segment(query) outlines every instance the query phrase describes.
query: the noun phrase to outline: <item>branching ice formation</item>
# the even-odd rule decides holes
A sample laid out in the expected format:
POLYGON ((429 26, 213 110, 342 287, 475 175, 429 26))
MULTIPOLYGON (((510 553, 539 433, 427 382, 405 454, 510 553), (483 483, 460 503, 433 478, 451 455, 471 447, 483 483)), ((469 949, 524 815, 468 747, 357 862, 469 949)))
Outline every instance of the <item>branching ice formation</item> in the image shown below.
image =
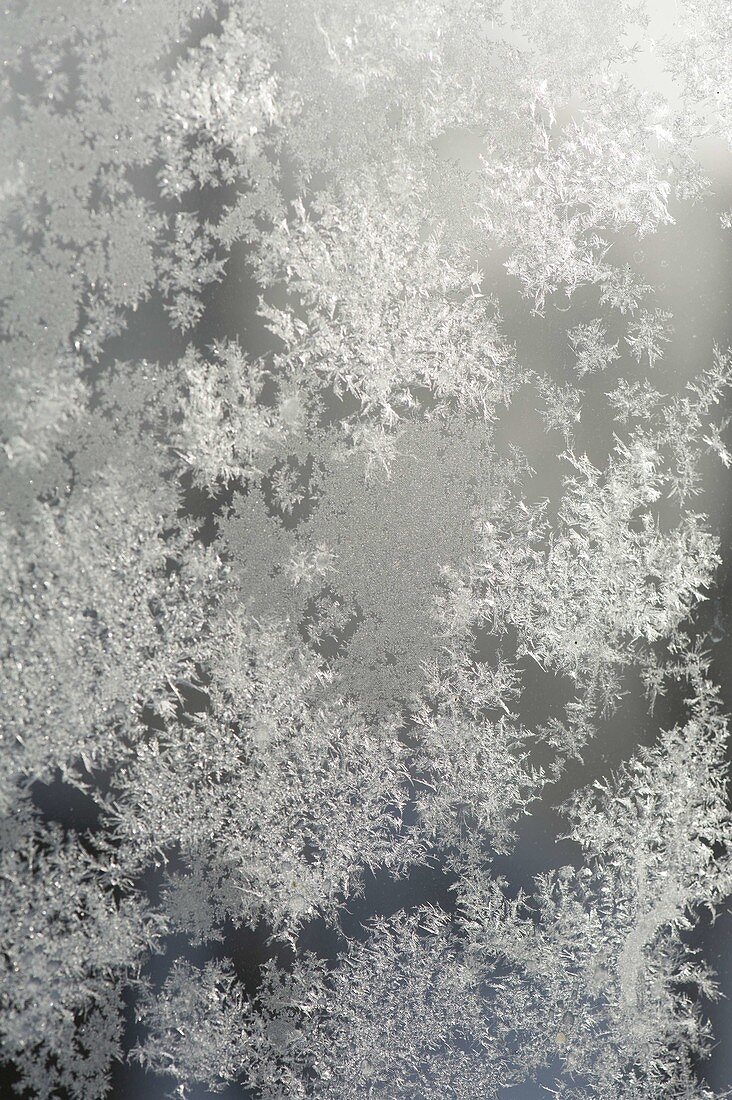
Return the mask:
POLYGON ((709 292, 707 254, 674 297, 672 283, 695 241, 724 239, 731 201, 721 193, 732 142, 732 10, 726 0, 680 0, 665 16, 638 0, 11 0, 0 17, 2 66, 0 473, 0 1043, 8 1071, 0 1087, 43 1100, 162 1095, 458 1100, 544 1094, 612 1100, 721 1097, 704 1066, 715 1039, 706 1016, 718 987, 692 936, 732 895, 724 691, 716 687, 708 606, 723 562, 719 478, 732 463, 725 436, 732 370, 722 309, 686 307, 709 292), (560 813, 573 862, 537 862, 526 890, 509 873, 524 854, 527 819, 560 813), (445 889, 389 900, 433 873, 445 889))

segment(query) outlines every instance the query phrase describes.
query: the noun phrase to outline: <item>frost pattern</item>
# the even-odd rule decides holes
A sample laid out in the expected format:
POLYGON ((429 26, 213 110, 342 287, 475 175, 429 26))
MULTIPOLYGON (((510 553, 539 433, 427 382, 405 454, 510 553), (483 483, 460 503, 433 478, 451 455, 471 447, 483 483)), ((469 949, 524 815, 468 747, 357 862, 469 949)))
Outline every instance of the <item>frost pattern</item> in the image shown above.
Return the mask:
POLYGON ((725 625, 706 614, 723 559, 711 492, 732 461, 725 435, 732 363, 723 332, 707 323, 690 357, 686 309, 649 270, 645 248, 679 260, 698 224, 723 234, 731 217, 708 174, 708 150, 730 145, 730 10, 723 0, 682 0, 657 45, 652 6, 623 0, 397 0, 98 0, 94 3, 12 0, 2 15, 0 270, 0 640, 4 684, 0 750, 0 1040, 9 1083, 24 1097, 93 1100, 156 1089, 183 1099, 221 1092, 270 1100, 503 1098, 507 1087, 606 1100, 714 1097, 703 1066, 715 1040, 705 1014, 718 992, 713 972, 689 944, 705 910, 722 911, 732 893, 725 706, 709 652, 725 625), (574 862, 533 866, 531 822, 558 820, 574 862), (666 69, 657 89, 638 79, 638 53, 666 69))

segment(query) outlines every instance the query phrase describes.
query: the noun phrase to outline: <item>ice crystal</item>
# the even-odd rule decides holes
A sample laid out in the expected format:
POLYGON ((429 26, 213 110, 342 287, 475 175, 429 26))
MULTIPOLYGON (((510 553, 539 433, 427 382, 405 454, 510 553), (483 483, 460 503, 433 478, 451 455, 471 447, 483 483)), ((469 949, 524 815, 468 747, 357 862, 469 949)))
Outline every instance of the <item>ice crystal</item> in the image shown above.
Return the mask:
POLYGON ((732 461, 727 433, 731 368, 707 259, 686 256, 730 227, 729 199, 711 155, 730 143, 729 6, 720 0, 681 0, 656 44, 657 10, 641 0, 397 0, 97 0, 93 3, 11 0, 0 17, 3 165, 0 174, 0 658, 0 1044, 7 1071, 0 1088, 44 1100, 160 1095, 471 1100, 545 1088, 555 1097, 636 1100, 717 1096, 703 1066, 716 1041, 705 1015, 718 990, 713 972, 692 944, 704 911, 722 912, 732 892, 724 695, 707 649, 723 642, 723 528, 714 494, 732 461))

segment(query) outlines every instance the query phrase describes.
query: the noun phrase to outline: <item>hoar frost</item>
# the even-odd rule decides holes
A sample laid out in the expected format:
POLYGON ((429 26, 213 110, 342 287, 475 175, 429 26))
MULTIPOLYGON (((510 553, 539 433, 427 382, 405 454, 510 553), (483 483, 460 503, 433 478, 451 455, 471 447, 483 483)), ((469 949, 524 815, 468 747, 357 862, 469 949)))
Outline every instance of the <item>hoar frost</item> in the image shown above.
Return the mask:
POLYGON ((732 463, 725 430, 732 361, 709 307, 690 356, 688 299, 712 293, 702 271, 681 302, 667 288, 697 231, 724 235, 730 204, 708 177, 710 146, 728 157, 730 12, 722 0, 679 0, 658 43, 655 12, 643 2, 443 0, 99 0, 91 4, 12 0, 2 15, 0 506, 2 721, 0 728, 0 1036, 8 1089, 43 1100, 159 1094, 398 1100, 500 1098, 508 1086, 597 1100, 715 1097, 704 1062, 716 1039, 705 1016, 719 988, 691 938, 704 913, 722 911, 732 893, 724 699, 716 685, 705 612, 723 560, 711 493, 732 463), (655 90, 638 77, 643 50, 665 71, 655 90), (534 821, 547 832, 548 863, 527 841, 534 821), (647 258, 654 246, 665 256, 656 280, 647 258))

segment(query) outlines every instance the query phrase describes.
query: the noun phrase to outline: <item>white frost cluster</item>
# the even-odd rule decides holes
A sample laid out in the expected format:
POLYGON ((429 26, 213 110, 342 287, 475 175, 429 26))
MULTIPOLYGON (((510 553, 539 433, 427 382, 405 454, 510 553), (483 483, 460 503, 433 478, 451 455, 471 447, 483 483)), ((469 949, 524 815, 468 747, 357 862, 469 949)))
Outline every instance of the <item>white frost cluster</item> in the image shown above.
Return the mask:
POLYGON ((641 0, 9 0, 0 18, 3 165, 0 169, 0 1039, 5 1089, 42 1100, 100 1100, 127 1095, 238 1095, 268 1100, 487 1100, 538 1088, 565 1100, 713 1100, 704 1060, 715 1041, 706 1017, 716 977, 689 944, 704 912, 723 910, 732 892, 732 832, 726 786, 724 697, 714 681, 708 608, 722 557, 711 492, 732 462, 725 438, 732 359, 706 308, 691 362, 686 300, 678 306, 668 288, 698 227, 722 238, 731 215, 707 178, 709 146, 729 157, 731 20, 725 0, 680 0, 658 44, 655 13, 641 0), (636 58, 646 51, 666 72, 656 91, 640 85, 636 58), (547 842, 532 849, 532 822, 547 842))

